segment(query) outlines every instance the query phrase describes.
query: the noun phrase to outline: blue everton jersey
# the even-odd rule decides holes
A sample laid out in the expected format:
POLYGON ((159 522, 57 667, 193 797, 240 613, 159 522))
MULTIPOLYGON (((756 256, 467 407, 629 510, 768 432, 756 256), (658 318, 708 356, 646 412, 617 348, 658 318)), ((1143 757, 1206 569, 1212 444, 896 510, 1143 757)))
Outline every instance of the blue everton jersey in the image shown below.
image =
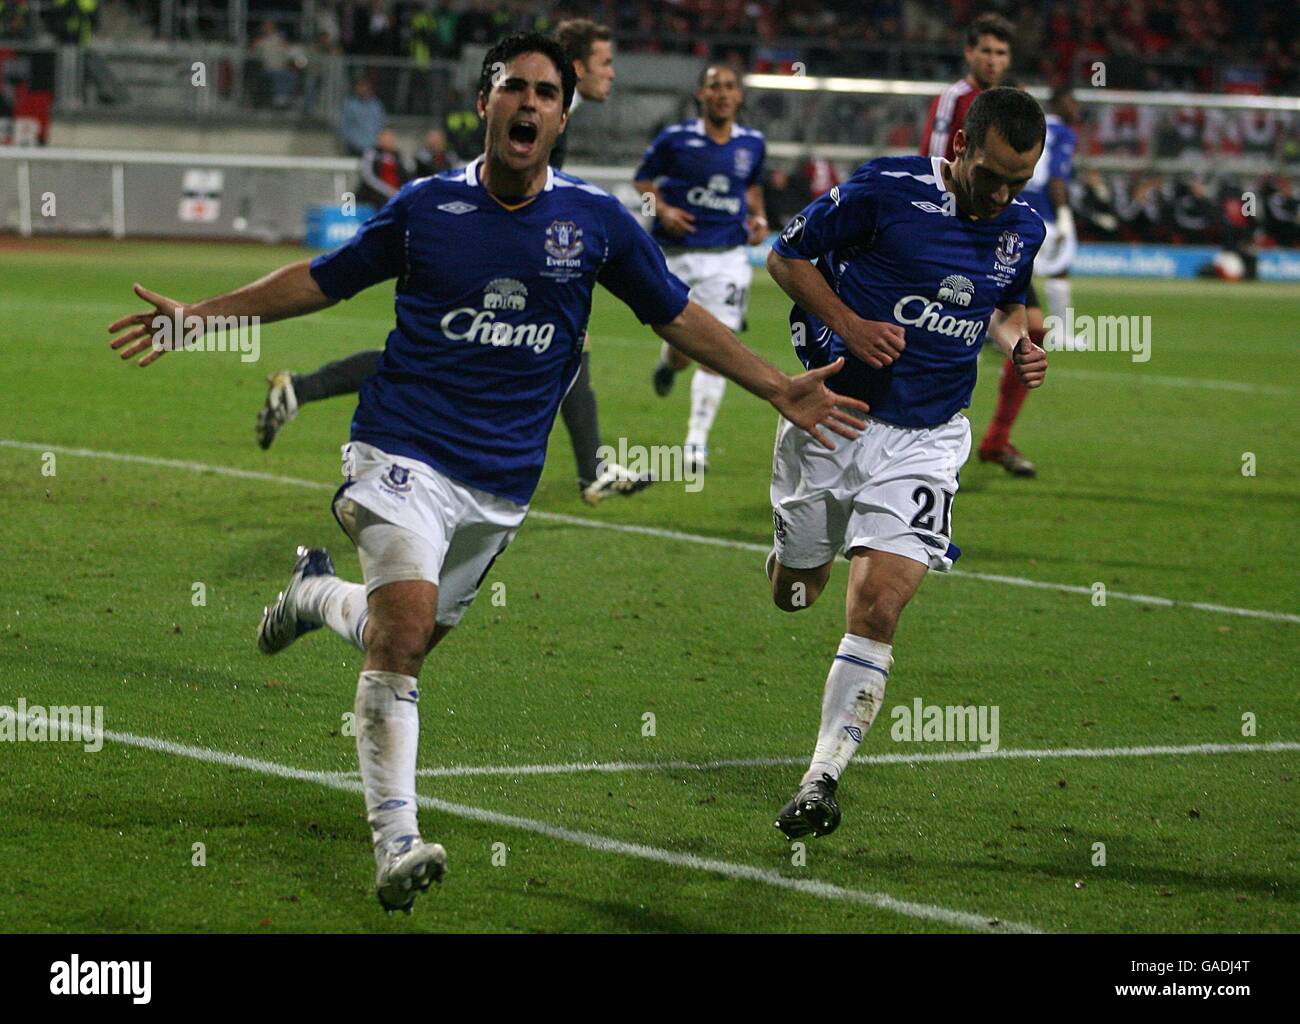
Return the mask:
POLYGON ((1047 114, 1047 131, 1044 149, 1030 181, 1022 191, 1022 196, 1040 215, 1048 223, 1055 223, 1056 212, 1049 195, 1048 186, 1050 178, 1060 178, 1069 184, 1073 173, 1073 163, 1077 137, 1075 130, 1060 120, 1059 115, 1047 114))
POLYGON ((748 233, 746 226, 748 213, 746 189, 761 182, 765 153, 763 133, 733 124, 730 140, 717 144, 707 133, 702 118, 667 126, 650 144, 633 180, 657 182, 665 202, 683 208, 693 215, 695 231, 678 238, 664 231, 656 219, 653 230, 654 238, 663 245, 693 248, 732 248, 746 244, 748 233))
POLYGON ((598 281, 627 304, 643 323, 659 325, 673 320, 687 304, 687 288, 667 270, 661 251, 617 199, 577 178, 549 169, 544 190, 528 204, 509 211, 490 196, 478 177, 482 157, 467 167, 407 183, 345 246, 311 260, 311 275, 328 298, 343 299, 385 279, 396 278, 396 320, 375 374, 363 383, 351 438, 423 462, 455 480, 522 504, 530 500, 542 470, 548 436, 561 399, 576 376, 594 287, 598 281))
POLYGON ((789 223, 774 248, 783 257, 818 261, 818 269, 842 301, 863 319, 900 324, 905 330, 905 351, 890 365, 877 370, 850 353, 841 338, 797 304, 789 317, 797 354, 805 366, 813 369, 845 356, 845 368, 825 382, 832 390, 866 400, 874 417, 906 428, 941 425, 968 404, 975 383, 980 344, 996 306, 1023 303, 1035 256, 1046 232, 1041 218, 1019 198, 994 219, 979 221, 945 215, 941 157, 901 157, 876 159, 861 166, 850 179, 814 201, 789 223))

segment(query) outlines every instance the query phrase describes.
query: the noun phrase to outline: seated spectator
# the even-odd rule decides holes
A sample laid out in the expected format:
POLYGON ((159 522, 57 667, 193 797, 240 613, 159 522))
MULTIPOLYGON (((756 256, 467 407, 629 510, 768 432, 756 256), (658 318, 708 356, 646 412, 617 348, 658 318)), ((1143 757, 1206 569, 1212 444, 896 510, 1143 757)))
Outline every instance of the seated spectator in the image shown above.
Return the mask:
POLYGON ((360 156, 373 146, 386 120, 386 115, 382 102, 375 96, 373 84, 363 76, 354 83, 352 95, 343 101, 339 124, 339 134, 347 154, 354 156, 360 156))
POLYGON ((445 133, 438 129, 431 129, 425 134, 423 147, 415 154, 415 177, 427 177, 449 169, 453 166, 451 156, 448 151, 445 133))
POLYGON ((412 176, 411 169, 400 153, 396 134, 390 129, 384 129, 378 133, 374 146, 362 154, 360 168, 360 184, 357 195, 357 203, 380 209, 412 176))

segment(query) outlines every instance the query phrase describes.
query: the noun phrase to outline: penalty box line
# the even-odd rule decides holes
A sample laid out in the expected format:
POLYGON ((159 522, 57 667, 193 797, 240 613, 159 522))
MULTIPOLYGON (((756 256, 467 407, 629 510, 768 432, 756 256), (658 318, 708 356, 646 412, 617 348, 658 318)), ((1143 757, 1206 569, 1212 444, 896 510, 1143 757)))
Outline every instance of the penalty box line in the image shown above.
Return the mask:
MULTIPOLYGON (((816 880, 792 878, 771 869, 703 857, 558 826, 542 821, 416 794, 418 805, 424 809, 485 824, 530 832, 597 852, 632 858, 716 875, 734 880, 750 881, 819 898, 869 906, 889 913, 986 933, 1036 933, 1041 930, 1028 924, 897 898, 884 893, 847 888, 816 880)), ((362 795, 362 782, 338 773, 307 770, 257 758, 145 736, 105 730, 104 738, 129 746, 288 780, 314 783, 333 790, 362 795)))
MULTIPOLYGON (((45 452, 173 469, 331 492, 338 488, 325 482, 212 464, 82 448, 43 444, 0 438, 0 448, 45 452)), ((530 510, 529 518, 563 525, 589 528, 752 552, 766 556, 772 548, 768 545, 633 524, 612 523, 560 513, 530 510)), ((1124 592, 1107 588, 1106 597, 1110 599, 1173 609, 1186 608, 1212 613, 1300 624, 1300 614, 1237 607, 1124 592)), ((1091 597, 1093 588, 969 570, 954 569, 937 575, 1087 596, 1091 597)))

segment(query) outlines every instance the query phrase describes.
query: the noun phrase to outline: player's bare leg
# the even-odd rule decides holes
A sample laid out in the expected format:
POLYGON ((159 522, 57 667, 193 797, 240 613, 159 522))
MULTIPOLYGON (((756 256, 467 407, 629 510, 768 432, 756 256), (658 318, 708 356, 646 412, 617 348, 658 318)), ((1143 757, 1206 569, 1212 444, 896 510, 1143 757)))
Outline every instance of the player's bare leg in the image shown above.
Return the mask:
POLYGON ((837 828, 842 817, 836 798, 839 779, 873 723, 881 705, 892 661, 892 642, 900 614, 916 591, 928 568, 924 563, 892 553, 861 548, 852 551, 846 606, 846 630, 826 679, 817 745, 810 764, 794 797, 782 808, 774 825, 789 838, 827 835, 837 828))
MULTIPOLYGON (((981 462, 992 462, 1002 466, 1006 471, 1015 476, 1032 477, 1036 475, 1036 466, 1011 443, 1010 433, 1029 392, 1020 379, 1011 360, 1004 361, 999 382, 999 396, 993 417, 979 446, 978 455, 981 462)), ((1030 338, 1037 345, 1043 345, 1045 335, 1042 307, 1030 304, 1026 309, 1030 338)))
POLYGON ((781 611, 794 612, 811 606, 817 599, 829 580, 833 566, 833 561, 812 569, 792 569, 780 563, 774 550, 768 556, 765 568, 770 581, 773 601, 781 611))
POLYGON ((415 580, 389 583, 374 590, 368 598, 368 619, 364 631, 365 657, 354 704, 357 747, 366 804, 377 860, 376 892, 383 909, 411 911, 416 895, 444 877, 447 857, 441 844, 425 844, 418 833, 415 786, 419 728, 418 707, 418 676, 426 655, 451 629, 436 623, 438 589, 432 582, 415 580))

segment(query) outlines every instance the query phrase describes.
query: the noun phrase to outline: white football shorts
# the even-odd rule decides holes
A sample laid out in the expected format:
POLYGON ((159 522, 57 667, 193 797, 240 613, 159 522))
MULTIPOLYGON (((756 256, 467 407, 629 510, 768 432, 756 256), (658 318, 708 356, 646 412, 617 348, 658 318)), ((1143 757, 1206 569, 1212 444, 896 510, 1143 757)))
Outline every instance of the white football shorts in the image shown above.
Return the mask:
POLYGON ((932 428, 903 428, 866 416, 868 427, 853 442, 834 435, 835 450, 828 450, 810 435, 783 418, 779 421, 774 452, 771 497, 777 559, 791 569, 812 569, 832 561, 837 554, 849 555, 857 547, 899 554, 941 571, 948 570, 961 551, 951 544, 952 503, 958 489, 958 475, 971 450, 969 421, 959 413, 946 423, 932 428))
POLYGON ((690 298, 707 310, 731 330, 740 331, 744 326, 753 271, 744 245, 732 249, 698 251, 671 249, 665 250, 665 259, 669 270, 690 288, 690 298))
POLYGON ((391 455, 360 441, 342 446, 344 483, 334 499, 334 514, 358 550, 368 595, 388 583, 423 579, 438 586, 437 624, 455 626, 473 601, 491 565, 516 536, 529 507, 460 483, 417 460, 391 455))

